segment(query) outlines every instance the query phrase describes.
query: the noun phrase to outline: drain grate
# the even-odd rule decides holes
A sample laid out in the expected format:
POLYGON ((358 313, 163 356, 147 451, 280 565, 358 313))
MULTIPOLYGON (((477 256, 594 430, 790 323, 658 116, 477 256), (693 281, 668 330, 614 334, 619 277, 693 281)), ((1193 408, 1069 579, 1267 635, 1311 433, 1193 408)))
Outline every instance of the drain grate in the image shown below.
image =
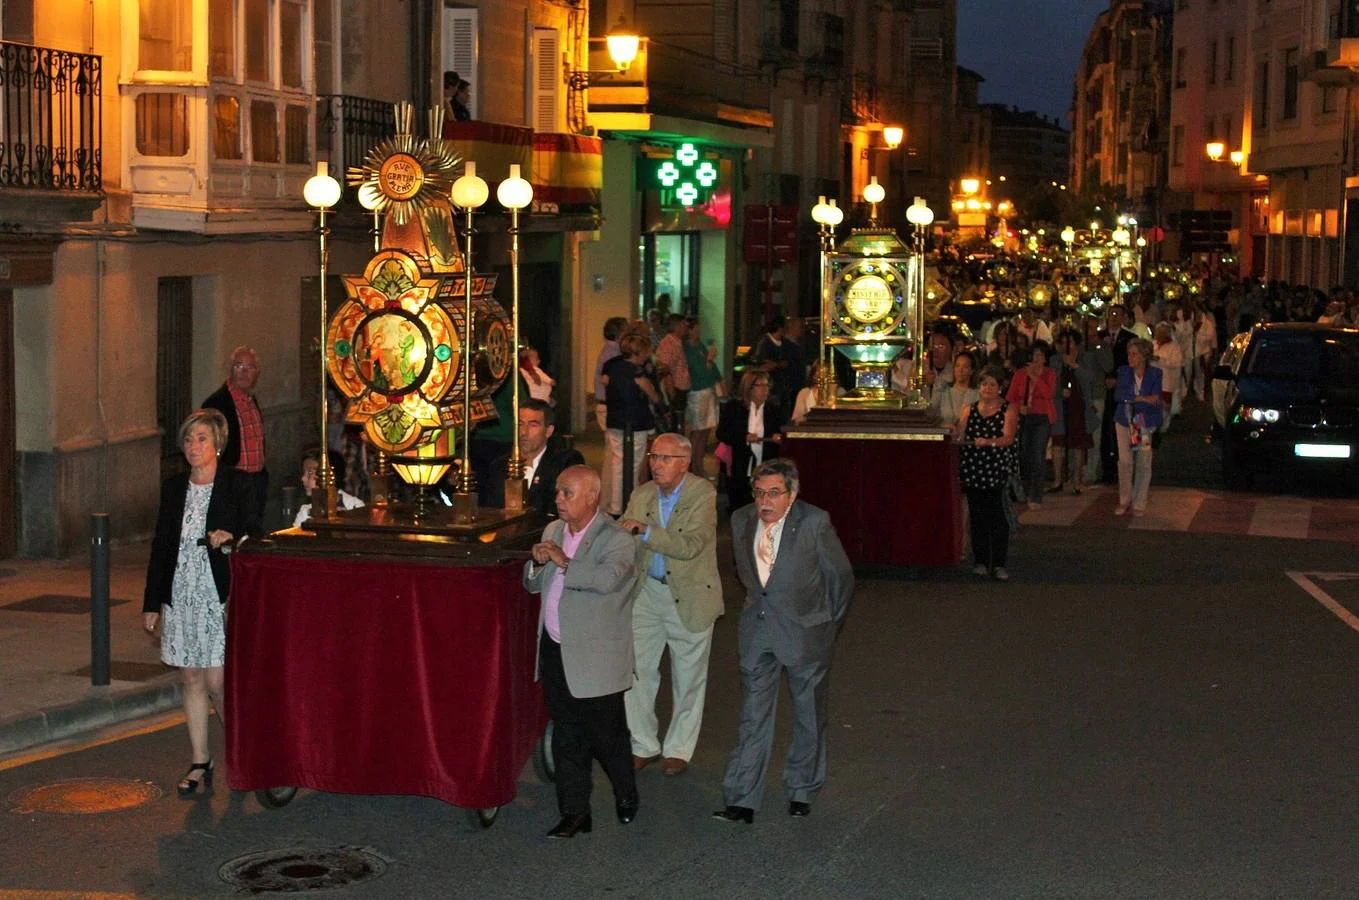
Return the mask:
POLYGON ((228 861, 219 870, 219 877, 242 893, 254 894, 271 893, 297 893, 328 890, 360 884, 381 877, 387 871, 388 861, 370 848, 343 846, 336 848, 292 847, 254 853, 228 861))
POLYGON ((45 813, 76 815, 87 815, 120 811, 147 804, 161 797, 164 793, 152 782, 128 779, 82 778, 19 789, 8 798, 11 811, 20 814, 45 813))
MULTIPOLYGON (((89 614, 91 605, 90 598, 82 596, 53 594, 42 594, 0 607, 0 611, 16 611, 63 614, 89 614)), ((129 603, 127 599, 111 599, 109 603, 110 608, 129 603)))

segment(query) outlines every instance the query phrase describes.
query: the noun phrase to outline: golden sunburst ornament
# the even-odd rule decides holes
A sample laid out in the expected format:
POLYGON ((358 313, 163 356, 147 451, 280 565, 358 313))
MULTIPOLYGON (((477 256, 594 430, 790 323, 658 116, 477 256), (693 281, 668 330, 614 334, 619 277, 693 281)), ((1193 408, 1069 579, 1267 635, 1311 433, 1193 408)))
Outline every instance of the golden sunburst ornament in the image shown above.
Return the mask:
POLYGON ((374 200, 372 207, 374 212, 389 215, 395 224, 404 225, 440 199, 446 199, 463 157, 442 137, 444 113, 443 107, 430 108, 428 116, 428 138, 416 138, 413 133, 414 110, 411 104, 403 101, 395 105, 396 135, 378 143, 368 152, 362 165, 350 167, 345 174, 347 183, 374 200))

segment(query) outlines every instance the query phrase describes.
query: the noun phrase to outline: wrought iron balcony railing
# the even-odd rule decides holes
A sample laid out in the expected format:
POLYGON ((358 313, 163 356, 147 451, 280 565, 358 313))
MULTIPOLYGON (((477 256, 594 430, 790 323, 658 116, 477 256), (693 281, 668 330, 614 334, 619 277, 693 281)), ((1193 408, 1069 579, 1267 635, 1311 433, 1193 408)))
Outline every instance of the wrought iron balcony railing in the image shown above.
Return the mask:
POLYGON ((101 58, 95 55, 76 53, 0 40, 0 188, 10 188, 97 193, 102 192, 101 106, 101 58))
POLYGON ((318 120, 317 135, 318 153, 328 155, 332 172, 342 172, 350 166, 360 164, 373 146, 380 141, 396 135, 394 107, 392 103, 350 95, 320 95, 318 99, 318 120))

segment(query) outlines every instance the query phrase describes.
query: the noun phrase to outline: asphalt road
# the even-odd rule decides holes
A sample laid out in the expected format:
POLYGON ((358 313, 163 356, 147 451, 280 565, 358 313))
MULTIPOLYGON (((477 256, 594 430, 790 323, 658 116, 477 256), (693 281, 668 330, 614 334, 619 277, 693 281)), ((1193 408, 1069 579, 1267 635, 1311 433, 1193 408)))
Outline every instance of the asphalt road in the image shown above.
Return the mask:
MULTIPOLYGON (((462 811, 429 799, 303 793, 285 810, 265 811, 250 797, 219 790, 209 801, 182 802, 172 789, 188 758, 182 726, 0 770, 0 795, 77 776, 154 781, 169 796, 126 811, 81 817, 0 811, 0 899, 22 891, 127 893, 139 896, 226 896, 232 892, 216 875, 222 863, 246 853, 296 845, 369 847, 391 862, 382 878, 340 892, 355 897, 1011 897, 1352 897, 1359 894, 1355 836, 1359 634, 1289 574, 1355 570, 1352 544, 1210 535, 1025 527, 1013 551, 1014 582, 1001 584, 950 571, 865 579, 842 636, 833 678, 830 777, 808 820, 789 819, 778 790, 778 764, 754 827, 722 825, 708 817, 720 804, 719 774, 734 737, 737 693, 734 615, 717 627, 707 721, 693 769, 678 779, 643 773, 641 817, 626 829, 612 820, 605 783, 598 781, 596 831, 565 843, 543 839, 556 817, 552 789, 525 771, 517 798, 489 831, 470 831, 462 811)), ((1306 581, 1352 613, 1359 613, 1359 582, 1313 574, 1306 581)), ((781 707, 780 755, 787 739, 786 707, 781 707)))

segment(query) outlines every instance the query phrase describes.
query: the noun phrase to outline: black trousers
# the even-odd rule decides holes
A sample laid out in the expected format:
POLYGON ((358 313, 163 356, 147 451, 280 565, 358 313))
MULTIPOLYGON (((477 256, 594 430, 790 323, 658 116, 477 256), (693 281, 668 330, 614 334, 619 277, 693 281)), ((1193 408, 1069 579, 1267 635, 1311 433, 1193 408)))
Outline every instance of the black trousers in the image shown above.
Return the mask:
MULTIPOLYGON (((268 530, 265 520, 268 494, 269 476, 267 468, 253 473, 244 473, 250 478, 257 505, 258 518, 262 528, 268 530)), ((310 502, 309 498, 306 502, 310 502)))
POLYGON ((966 492, 969 508, 971 540, 975 564, 985 565, 989 568, 1004 567, 1007 563, 1009 536, 1009 523, 1005 513, 1003 494, 1007 487, 1003 484, 992 488, 977 489, 969 488, 966 492))
POLYGON ((1118 476, 1118 449, 1114 425, 1116 405, 1113 388, 1107 388, 1101 428, 1100 458, 1101 462, 1101 480, 1105 483, 1116 483, 1118 476))
POLYGON ((560 647, 544 630, 540 638, 540 668, 546 703, 553 724, 552 749, 556 771, 556 788, 560 815, 589 814, 592 783, 592 758, 598 759, 609 779, 617 802, 636 800, 637 794, 630 739, 622 692, 589 698, 578 698, 571 695, 563 667, 560 647))

